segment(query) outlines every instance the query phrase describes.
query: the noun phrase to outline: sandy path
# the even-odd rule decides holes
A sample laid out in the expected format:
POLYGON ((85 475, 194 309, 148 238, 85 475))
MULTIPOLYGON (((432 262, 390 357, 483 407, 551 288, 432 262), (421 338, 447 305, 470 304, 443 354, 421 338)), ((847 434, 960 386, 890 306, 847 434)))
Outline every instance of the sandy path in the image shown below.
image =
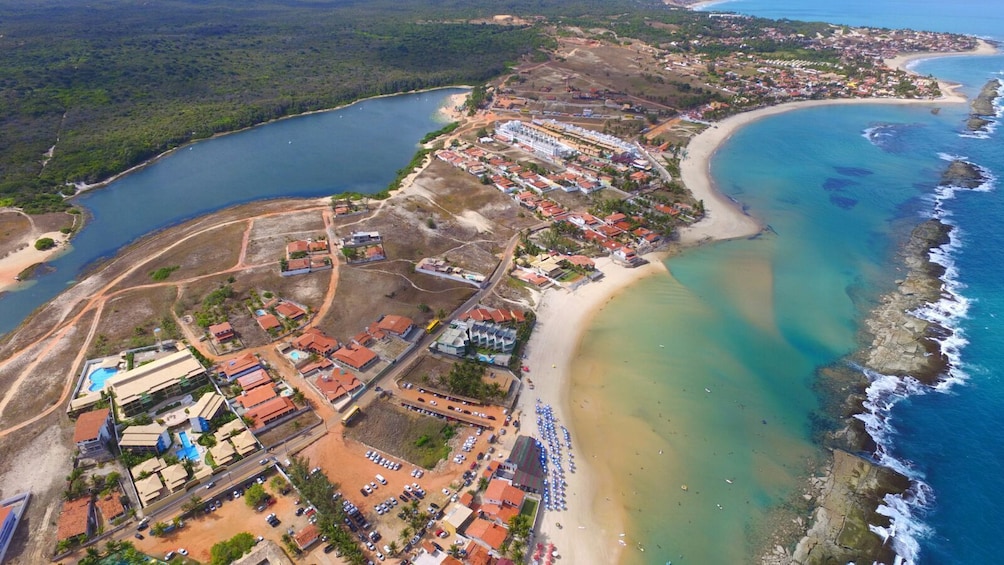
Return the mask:
MULTIPOLYGON (((594 314, 615 295, 642 278, 658 273, 667 273, 661 257, 650 256, 650 264, 634 269, 628 269, 615 264, 608 258, 597 259, 597 268, 605 273, 604 279, 596 283, 591 283, 572 292, 551 289, 545 292, 537 311, 537 323, 528 345, 526 365, 532 370, 524 376, 534 382, 535 391, 525 386, 518 405, 521 411, 522 433, 540 437, 536 428, 535 407, 536 399, 551 405, 559 422, 569 428, 576 454, 577 472, 566 474, 568 510, 563 512, 544 512, 538 541, 554 543, 563 562, 579 564, 616 564, 621 547, 617 542, 624 518, 606 510, 602 513, 596 511, 599 484, 595 470, 585 463, 591 454, 583 453, 577 435, 584 432, 573 428, 567 398, 571 379, 570 366, 579 345, 579 338, 594 314)), ((528 549, 532 555, 534 545, 528 549)))

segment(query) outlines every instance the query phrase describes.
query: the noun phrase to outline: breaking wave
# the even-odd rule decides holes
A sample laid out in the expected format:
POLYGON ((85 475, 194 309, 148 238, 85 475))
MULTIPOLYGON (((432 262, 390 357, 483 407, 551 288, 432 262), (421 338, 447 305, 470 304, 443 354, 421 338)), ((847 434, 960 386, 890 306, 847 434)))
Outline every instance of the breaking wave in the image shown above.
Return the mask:
MULTIPOLYGON (((967 317, 971 301, 962 294, 965 286, 960 280, 954 257, 963 244, 964 235, 951 220, 951 214, 945 207, 946 202, 955 198, 959 191, 988 192, 994 190, 997 179, 987 169, 974 164, 985 182, 973 189, 957 186, 939 186, 933 196, 931 216, 952 227, 948 242, 930 250, 930 261, 942 267, 942 299, 925 305, 912 312, 915 316, 938 325, 943 330, 943 336, 936 340, 941 351, 949 362, 949 369, 933 387, 928 387, 911 377, 900 377, 885 375, 858 366, 870 383, 866 390, 865 412, 857 416, 876 445, 874 457, 877 463, 897 471, 909 479, 911 486, 903 494, 887 495, 877 509, 878 513, 889 518, 891 524, 887 527, 871 525, 870 529, 893 547, 897 555, 896 565, 915 564, 920 551, 920 540, 930 535, 933 531, 922 519, 934 502, 934 493, 920 472, 908 461, 895 457, 891 452, 895 431, 891 416, 892 408, 902 399, 931 392, 944 393, 969 379, 961 355, 967 341, 959 322, 967 317)), ((966 157, 939 153, 943 160, 952 161, 966 157)))

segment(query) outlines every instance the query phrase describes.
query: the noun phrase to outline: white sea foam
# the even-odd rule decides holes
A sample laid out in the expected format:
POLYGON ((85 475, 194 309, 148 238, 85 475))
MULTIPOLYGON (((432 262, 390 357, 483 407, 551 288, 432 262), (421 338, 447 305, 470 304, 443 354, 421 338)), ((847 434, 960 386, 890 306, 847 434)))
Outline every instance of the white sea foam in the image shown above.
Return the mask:
POLYGON ((884 148, 887 141, 892 139, 894 135, 894 125, 890 124, 882 124, 864 129, 861 135, 875 146, 880 148, 884 148))
MULTIPOLYGON (((892 546, 897 554, 896 563, 906 565, 915 563, 920 551, 919 540, 931 535, 932 531, 921 519, 934 500, 932 489, 923 480, 922 474, 908 461, 896 457, 890 453, 895 433, 891 415, 892 408, 901 400, 910 396, 926 394, 931 391, 947 393, 955 386, 964 383, 968 378, 962 358, 962 350, 968 342, 959 322, 967 317, 971 301, 962 294, 965 286, 960 280, 954 256, 964 243, 964 233, 950 220, 951 214, 945 207, 946 202, 955 198, 960 191, 987 192, 995 189, 997 179, 989 170, 974 164, 986 181, 974 189, 956 186, 939 186, 933 195, 931 216, 952 226, 948 242, 930 251, 930 260, 944 268, 941 299, 934 303, 924 305, 911 313, 919 318, 938 324, 945 332, 945 336, 937 340, 940 350, 949 362, 948 370, 933 387, 928 387, 911 377, 902 378, 881 374, 861 367, 870 384, 866 390, 867 399, 863 403, 865 412, 856 416, 864 425, 866 431, 876 444, 875 459, 879 464, 895 470, 910 479, 911 485, 906 492, 896 495, 887 495, 876 511, 890 520, 889 527, 870 526, 871 530, 892 546)), ((939 157, 946 161, 965 160, 965 157, 940 153, 939 157)))

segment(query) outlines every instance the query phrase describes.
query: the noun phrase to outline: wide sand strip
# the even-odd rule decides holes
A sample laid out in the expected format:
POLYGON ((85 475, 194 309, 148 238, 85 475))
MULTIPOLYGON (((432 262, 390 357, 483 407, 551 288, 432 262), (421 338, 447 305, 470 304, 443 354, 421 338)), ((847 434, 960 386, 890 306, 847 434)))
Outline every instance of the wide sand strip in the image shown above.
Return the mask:
POLYGON ((15 278, 26 269, 34 265, 52 260, 69 249, 68 241, 69 235, 58 232, 37 233, 33 232, 25 235, 23 243, 26 246, 0 259, 0 291, 15 290, 26 284, 19 281, 15 278), (39 250, 34 247, 35 240, 48 237, 56 241, 56 246, 47 250, 39 250))
POLYGON ((536 427, 535 407, 536 399, 551 405, 560 424, 568 427, 572 435, 577 470, 574 474, 566 473, 568 510, 563 512, 544 512, 539 541, 554 544, 565 563, 606 565, 617 562, 621 547, 617 542, 624 520, 623 515, 595 511, 601 487, 596 470, 587 464, 591 454, 582 453, 578 435, 589 431, 573 428, 567 401, 571 377, 570 369, 584 329, 588 327, 593 315, 614 296, 636 281, 653 274, 667 272, 661 256, 650 256, 650 264, 632 269, 619 266, 609 258, 597 259, 597 267, 606 275, 601 281, 588 284, 573 291, 554 289, 545 291, 537 310, 537 324, 528 345, 526 365, 532 370, 524 376, 534 381, 535 391, 525 388, 519 404, 523 433, 542 438, 536 427))

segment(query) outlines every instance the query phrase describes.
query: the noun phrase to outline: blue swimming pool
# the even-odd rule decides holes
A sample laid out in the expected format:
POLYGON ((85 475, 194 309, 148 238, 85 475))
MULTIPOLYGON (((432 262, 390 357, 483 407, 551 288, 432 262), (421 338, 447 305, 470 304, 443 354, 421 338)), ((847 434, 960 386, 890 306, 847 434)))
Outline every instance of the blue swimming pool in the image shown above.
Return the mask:
POLYGON ((295 362, 299 361, 306 358, 303 353, 297 350, 294 350, 289 353, 289 358, 295 362))
POLYGON ((180 432, 178 435, 182 446, 176 452, 179 458, 186 458, 195 461, 199 460, 199 455, 197 447, 193 444, 191 442, 188 437, 187 432, 180 432))
POLYGON ((90 383, 88 387, 89 392, 101 391, 105 386, 106 380, 118 372, 118 369, 113 367, 103 367, 95 370, 89 375, 90 383))
POLYGON ((260 317, 266 314, 267 313, 266 311, 262 309, 259 309, 255 311, 256 316, 259 317, 260 317))
POLYGON ((488 355, 478 353, 478 360, 482 362, 489 363, 494 363, 495 356, 493 355, 490 356, 488 355))

